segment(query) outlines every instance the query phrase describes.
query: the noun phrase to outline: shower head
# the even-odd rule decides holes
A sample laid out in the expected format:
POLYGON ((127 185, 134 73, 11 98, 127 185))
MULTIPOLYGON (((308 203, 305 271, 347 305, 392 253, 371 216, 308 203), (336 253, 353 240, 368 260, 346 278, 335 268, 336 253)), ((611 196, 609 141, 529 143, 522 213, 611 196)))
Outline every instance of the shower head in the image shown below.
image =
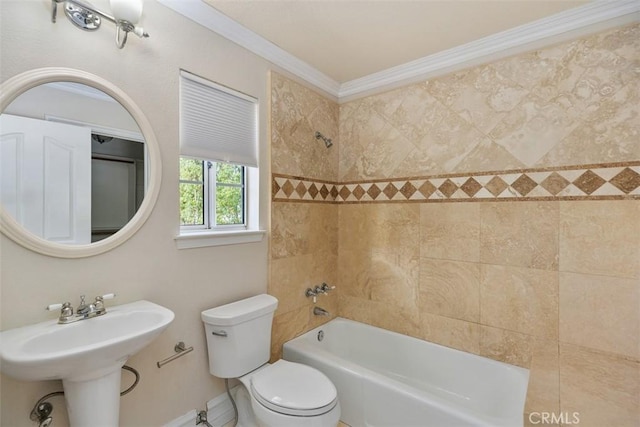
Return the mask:
POLYGON ((316 139, 320 139, 323 140, 324 144, 325 144, 326 148, 330 148, 333 144, 332 140, 329 138, 327 138, 318 131, 316 131, 315 136, 316 139))

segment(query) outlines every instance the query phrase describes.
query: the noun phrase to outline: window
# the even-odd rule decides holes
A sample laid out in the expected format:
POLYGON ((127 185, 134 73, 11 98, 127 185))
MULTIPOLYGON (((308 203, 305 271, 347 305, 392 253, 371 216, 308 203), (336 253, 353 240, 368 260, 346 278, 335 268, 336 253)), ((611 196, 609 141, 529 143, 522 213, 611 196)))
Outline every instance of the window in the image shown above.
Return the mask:
POLYGON ((258 171, 257 167, 258 105, 257 99, 181 70, 180 77, 180 173, 179 182, 180 204, 180 234, 176 239, 179 248, 186 248, 257 241, 261 240, 265 231, 258 230, 258 171))
POLYGON ((246 167, 225 163, 199 160, 183 157, 180 160, 180 219, 182 228, 195 230, 202 229, 217 229, 246 228, 246 167))

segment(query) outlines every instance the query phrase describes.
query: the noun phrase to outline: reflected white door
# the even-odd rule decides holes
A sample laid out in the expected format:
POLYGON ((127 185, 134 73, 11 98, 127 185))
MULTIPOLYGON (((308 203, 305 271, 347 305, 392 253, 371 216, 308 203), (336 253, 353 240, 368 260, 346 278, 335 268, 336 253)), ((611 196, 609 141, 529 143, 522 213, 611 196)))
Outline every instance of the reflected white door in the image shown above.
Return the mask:
POLYGON ((20 224, 33 233, 47 240, 62 243, 87 244, 91 242, 91 132, 89 128, 22 117, 2 114, 0 120, 0 194, 2 205, 20 224))

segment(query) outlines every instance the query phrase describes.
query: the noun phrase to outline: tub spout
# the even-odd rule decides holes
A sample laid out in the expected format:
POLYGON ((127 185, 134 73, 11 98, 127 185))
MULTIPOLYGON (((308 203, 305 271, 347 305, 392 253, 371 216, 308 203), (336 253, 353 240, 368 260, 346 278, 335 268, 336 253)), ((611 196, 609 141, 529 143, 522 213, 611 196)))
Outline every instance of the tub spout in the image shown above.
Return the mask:
POLYGON ((316 315, 321 316, 325 316, 329 317, 330 315, 330 313, 324 309, 316 306, 315 308, 314 306, 313 314, 316 315))

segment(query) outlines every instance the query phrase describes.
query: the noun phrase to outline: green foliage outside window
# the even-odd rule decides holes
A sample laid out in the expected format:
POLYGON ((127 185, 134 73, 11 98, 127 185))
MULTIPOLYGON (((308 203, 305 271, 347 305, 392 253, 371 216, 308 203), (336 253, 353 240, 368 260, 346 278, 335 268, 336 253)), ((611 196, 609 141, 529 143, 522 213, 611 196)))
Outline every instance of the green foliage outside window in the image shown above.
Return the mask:
POLYGON ((216 163, 216 179, 217 183, 216 196, 216 224, 223 225, 244 224, 244 167, 235 165, 222 163, 216 163))
POLYGON ((204 178, 203 161, 185 158, 180 158, 180 183, 179 187, 180 193, 180 220, 182 225, 204 225, 204 178))
MULTIPOLYGON (((244 196, 245 192, 244 167, 225 163, 211 163, 215 167, 216 179, 215 192, 215 225, 244 225, 244 196)), ((207 172, 213 172, 214 169, 208 169, 208 162, 192 159, 180 158, 180 219, 182 225, 205 225, 204 211, 205 203, 205 179, 207 179, 207 172)))

